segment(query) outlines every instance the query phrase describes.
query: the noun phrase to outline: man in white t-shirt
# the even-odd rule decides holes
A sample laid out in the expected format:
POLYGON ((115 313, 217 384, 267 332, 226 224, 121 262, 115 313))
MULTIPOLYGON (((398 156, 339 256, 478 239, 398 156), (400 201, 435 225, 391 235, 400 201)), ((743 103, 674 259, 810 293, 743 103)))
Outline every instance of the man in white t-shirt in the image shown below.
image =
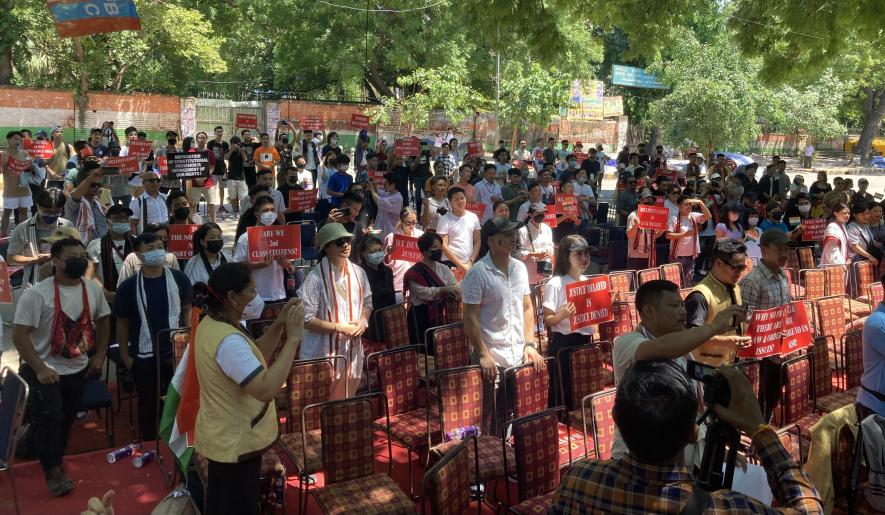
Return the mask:
MULTIPOLYGON (((685 370, 688 359, 692 359, 691 352, 714 336, 733 330, 733 322, 742 322, 746 311, 739 305, 730 306, 718 314, 711 323, 685 330, 687 315, 677 284, 664 280, 652 280, 640 286, 636 293, 635 304, 641 322, 633 331, 615 339, 613 345, 613 365, 616 387, 627 372, 636 362, 657 359, 670 359, 685 370)), ((628 449, 617 431, 612 450, 612 458, 622 458, 628 449)), ((685 464, 689 466, 693 463, 700 463, 700 455, 696 451, 696 446, 686 446, 685 464)), ((704 426, 700 426, 699 442, 703 438, 704 426)))
POLYGON ((486 205, 480 222, 483 223, 492 217, 494 202, 502 199, 501 187, 495 180, 497 167, 493 164, 485 164, 483 171, 484 180, 475 185, 475 202, 486 205))
POLYGON ((466 210, 466 196, 464 190, 457 186, 451 188, 447 194, 451 210, 439 219, 436 231, 443 239, 443 251, 445 255, 452 264, 457 267, 461 275, 465 274, 478 256, 480 245, 480 223, 478 217, 473 213, 466 210))
POLYGON ((133 213, 131 222, 133 234, 140 234, 144 230, 144 226, 152 223, 167 224, 169 220, 169 215, 168 208, 166 204, 166 195, 160 192, 160 186, 161 180, 158 174, 152 171, 148 171, 141 174, 144 191, 140 196, 132 199, 128 207, 133 213))
POLYGON ((80 239, 67 237, 56 240, 51 236, 46 240, 53 240, 50 253, 55 275, 37 283, 22 293, 15 312, 13 331, 13 342, 23 361, 19 372, 30 388, 30 417, 33 433, 32 450, 38 457, 51 495, 58 496, 68 493, 74 485, 62 469, 62 460, 72 425, 79 409, 86 376, 100 374, 106 355, 109 333, 109 318, 110 310, 99 283, 81 279, 89 266, 86 251, 80 239), (91 359, 86 354, 91 350, 96 352, 91 359))

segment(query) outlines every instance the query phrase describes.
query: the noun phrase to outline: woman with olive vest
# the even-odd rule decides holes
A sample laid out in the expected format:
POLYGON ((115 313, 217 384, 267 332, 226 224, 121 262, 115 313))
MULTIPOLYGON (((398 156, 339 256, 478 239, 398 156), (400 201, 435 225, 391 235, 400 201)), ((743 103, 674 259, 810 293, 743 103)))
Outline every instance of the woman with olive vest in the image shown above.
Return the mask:
POLYGON ((195 428, 195 450, 208 460, 206 515, 242 515, 257 514, 259 509, 261 453, 275 442, 279 431, 274 396, 285 380, 301 344, 304 321, 304 307, 300 300, 292 299, 285 306, 278 317, 261 338, 253 340, 243 328, 241 321, 259 318, 265 304, 258 292, 250 267, 242 263, 227 263, 216 269, 209 278, 207 300, 208 314, 197 327, 194 347, 196 368, 200 386, 200 405, 195 428), (267 362, 280 342, 284 329, 286 337, 278 358, 269 367, 267 362))

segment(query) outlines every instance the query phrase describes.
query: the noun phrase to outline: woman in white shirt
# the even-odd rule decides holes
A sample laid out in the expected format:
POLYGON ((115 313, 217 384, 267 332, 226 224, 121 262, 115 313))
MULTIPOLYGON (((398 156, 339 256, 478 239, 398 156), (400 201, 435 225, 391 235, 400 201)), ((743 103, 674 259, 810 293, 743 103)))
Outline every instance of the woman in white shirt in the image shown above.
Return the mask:
POLYGON ((524 262, 528 273, 530 285, 534 286, 544 278, 538 273, 538 261, 552 262, 554 253, 554 244, 552 230, 544 221, 544 215, 547 206, 540 202, 529 205, 526 224, 517 231, 517 258, 524 262))
MULTIPOLYGON (((584 238, 578 235, 570 235, 563 238, 560 244, 553 270, 553 277, 545 284, 542 303, 544 323, 550 330, 551 339, 547 352, 547 356, 559 359, 558 352, 588 343, 596 330, 595 326, 586 327, 573 331, 570 324, 570 317, 576 313, 575 305, 566 299, 566 289, 568 285, 589 278, 583 273, 590 264, 589 246, 584 238)), ((558 362, 564 385, 570 384, 570 362, 564 355, 562 360, 558 362)), ((563 403, 566 406, 573 406, 569 388, 565 388, 563 403)), ((556 382, 551 379, 551 391, 555 391, 552 387, 556 382)), ((551 405, 555 405, 552 396, 551 405)))
POLYGON ((223 244, 222 230, 216 223, 208 222, 197 229, 193 235, 193 255, 188 261, 183 271, 188 277, 192 284, 207 283, 212 272, 227 261, 221 252, 223 244))
MULTIPOLYGON (((418 238, 417 246, 423 257, 422 261, 414 264, 405 274, 403 281, 403 287, 409 291, 409 324, 410 341, 423 344, 426 329, 440 324, 440 310, 436 309, 431 310, 428 305, 447 298, 456 299, 460 298, 460 288, 457 284, 454 274, 449 267, 443 264, 442 238, 438 234, 428 231, 418 238)), ((435 355, 435 349, 427 348, 428 354, 435 355)))
POLYGON ((393 273, 394 288, 397 293, 397 302, 402 302, 403 282, 403 278, 406 272, 413 264, 413 262, 401 260, 392 260, 390 256, 393 249, 393 242, 395 234, 416 238, 418 238, 425 233, 417 227, 417 216, 413 207, 407 206, 401 210, 399 221, 396 226, 394 231, 386 236, 384 240, 384 247, 387 253, 384 261, 391 269, 393 273))
POLYGON ((852 254, 849 245, 848 235, 846 226, 851 216, 850 208, 845 204, 840 202, 835 204, 833 208, 833 217, 826 229, 822 245, 822 253, 820 262, 820 266, 837 264, 840 265, 845 265, 849 263, 852 254))

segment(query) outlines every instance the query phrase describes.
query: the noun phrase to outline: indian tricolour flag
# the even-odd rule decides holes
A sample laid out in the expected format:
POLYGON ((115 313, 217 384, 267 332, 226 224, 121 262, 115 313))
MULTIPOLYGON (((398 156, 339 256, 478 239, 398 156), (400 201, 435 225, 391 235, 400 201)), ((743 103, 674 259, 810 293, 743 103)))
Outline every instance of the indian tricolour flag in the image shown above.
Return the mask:
POLYGON ((193 307, 191 318, 191 330, 188 345, 179 363, 168 389, 160 424, 160 435, 165 440, 176 457, 179 467, 186 476, 189 467, 193 451, 196 415, 199 409, 199 385, 193 353, 194 337, 200 314, 199 308, 193 307))

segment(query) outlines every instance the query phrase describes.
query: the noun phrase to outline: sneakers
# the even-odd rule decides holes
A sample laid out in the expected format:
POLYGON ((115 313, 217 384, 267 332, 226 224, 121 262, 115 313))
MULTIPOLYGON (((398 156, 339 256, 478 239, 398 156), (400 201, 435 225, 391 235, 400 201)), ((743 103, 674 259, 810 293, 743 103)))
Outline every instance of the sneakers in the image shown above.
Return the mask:
POLYGON ((50 494, 55 497, 60 497, 70 492, 74 486, 74 482, 68 478, 66 476, 61 466, 59 465, 54 467, 45 473, 45 478, 50 494))

